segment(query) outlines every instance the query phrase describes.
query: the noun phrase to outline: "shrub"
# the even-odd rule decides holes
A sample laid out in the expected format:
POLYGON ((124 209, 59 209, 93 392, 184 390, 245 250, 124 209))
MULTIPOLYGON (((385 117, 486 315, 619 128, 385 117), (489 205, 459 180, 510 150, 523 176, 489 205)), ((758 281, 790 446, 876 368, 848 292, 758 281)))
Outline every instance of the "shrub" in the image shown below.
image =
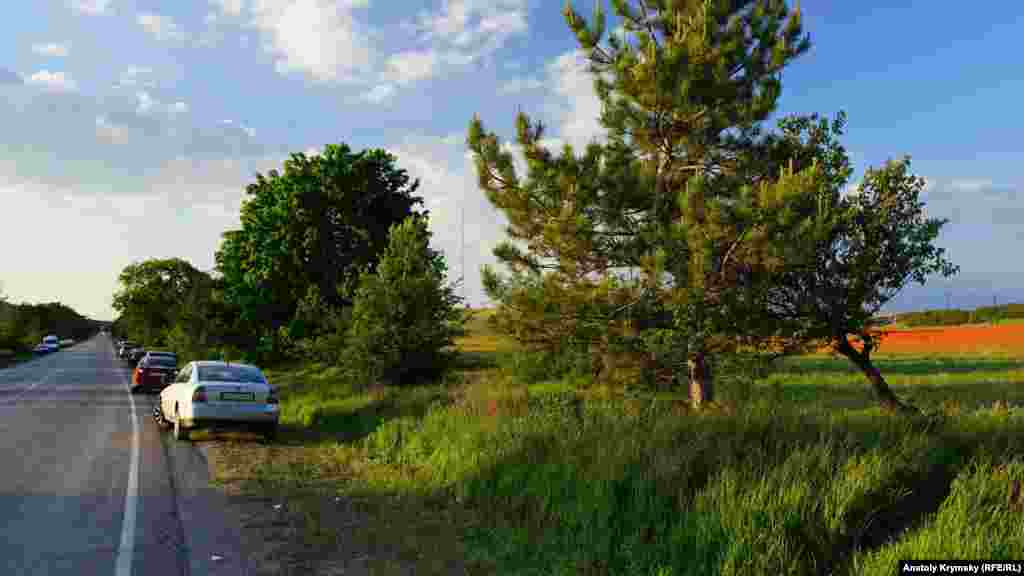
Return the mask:
POLYGON ((351 323, 344 353, 345 363, 363 378, 373 381, 380 379, 395 383, 413 382, 435 377, 443 371, 451 359, 444 349, 453 346, 455 337, 463 334, 464 318, 460 307, 461 299, 455 295, 453 286, 445 284, 446 266, 442 254, 430 248, 429 242, 431 235, 427 227, 427 218, 413 216, 390 228, 388 245, 374 273, 365 270, 360 276, 354 300, 351 323))

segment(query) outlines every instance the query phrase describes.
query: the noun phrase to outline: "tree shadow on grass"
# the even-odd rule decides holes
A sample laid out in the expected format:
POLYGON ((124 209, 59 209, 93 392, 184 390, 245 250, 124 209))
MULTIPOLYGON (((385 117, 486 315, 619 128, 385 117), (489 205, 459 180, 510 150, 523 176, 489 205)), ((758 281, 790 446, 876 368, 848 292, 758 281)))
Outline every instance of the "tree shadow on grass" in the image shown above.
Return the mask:
MULTIPOLYGON (((997 402, 1009 403, 1015 406, 1024 406, 1024 384, 1011 380, 984 380, 986 381, 966 382, 898 384, 890 382, 890 386, 897 396, 908 401, 923 410, 940 410, 953 405, 964 411, 990 407, 997 402)), ((792 383, 783 382, 761 385, 755 388, 755 398, 772 398, 781 405, 831 410, 859 410, 877 408, 879 404, 866 380, 847 384, 825 385, 810 385, 802 382, 792 383)))
MULTIPOLYGON (((1024 359, 971 357, 919 357, 877 356, 872 359, 877 368, 885 375, 924 375, 969 373, 983 371, 999 371, 1024 370, 1024 359)), ((789 358, 777 365, 778 372, 799 374, 816 373, 839 374, 859 374, 860 370, 845 358, 822 356, 789 358)))
POLYGON ((373 392, 370 400, 364 404, 355 406, 342 404, 325 403, 314 408, 307 424, 291 423, 282 426, 279 441, 290 444, 316 443, 325 441, 355 443, 369 436, 389 420, 403 418, 422 419, 433 406, 449 403, 449 397, 442 387, 433 386, 381 389, 373 392))

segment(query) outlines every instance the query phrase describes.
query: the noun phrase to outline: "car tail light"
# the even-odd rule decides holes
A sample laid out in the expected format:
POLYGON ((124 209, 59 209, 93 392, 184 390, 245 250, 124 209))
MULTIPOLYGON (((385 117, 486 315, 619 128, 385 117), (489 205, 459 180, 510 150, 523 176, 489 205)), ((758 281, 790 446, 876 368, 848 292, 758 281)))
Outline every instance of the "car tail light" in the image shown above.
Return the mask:
POLYGON ((267 399, 267 404, 279 404, 279 399, 277 394, 277 390, 273 388, 270 388, 267 399))
POLYGON ((205 388, 199 386, 194 392, 192 396, 192 401, 196 403, 203 403, 207 402, 207 397, 205 388))

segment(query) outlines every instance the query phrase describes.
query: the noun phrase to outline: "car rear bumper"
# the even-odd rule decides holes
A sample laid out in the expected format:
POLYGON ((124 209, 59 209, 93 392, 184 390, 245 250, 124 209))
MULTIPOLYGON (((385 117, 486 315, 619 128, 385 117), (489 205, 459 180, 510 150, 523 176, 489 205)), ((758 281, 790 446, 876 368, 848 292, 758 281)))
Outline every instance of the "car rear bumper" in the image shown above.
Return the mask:
POLYGON ((249 424, 260 425, 273 424, 279 422, 279 409, 277 405, 272 405, 255 403, 251 406, 241 405, 219 406, 193 406, 191 417, 182 418, 182 425, 186 428, 202 428, 228 426, 239 426, 249 424))

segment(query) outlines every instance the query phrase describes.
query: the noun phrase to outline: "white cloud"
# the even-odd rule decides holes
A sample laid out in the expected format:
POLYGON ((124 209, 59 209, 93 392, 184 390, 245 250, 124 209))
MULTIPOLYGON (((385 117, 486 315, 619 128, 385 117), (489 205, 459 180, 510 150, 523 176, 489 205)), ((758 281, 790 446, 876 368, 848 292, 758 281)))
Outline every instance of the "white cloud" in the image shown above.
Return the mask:
POLYGON ((423 197, 430 214, 430 227, 433 233, 432 244, 444 253, 449 267, 449 280, 454 281, 463 274, 462 265, 464 260, 466 281, 464 289, 469 302, 475 306, 484 305, 486 298, 480 281, 479 268, 485 264, 497 264, 492 252, 499 242, 505 239, 504 229, 508 222, 489 202, 479 188, 473 163, 465 148, 462 135, 454 133, 439 137, 409 137, 399 144, 388 149, 398 158, 399 167, 406 169, 411 177, 419 179, 421 183, 417 194, 423 197))
POLYGON ((536 78, 528 77, 516 77, 503 83, 499 88, 499 93, 505 95, 522 93, 528 91, 537 90, 544 87, 544 82, 536 78))
POLYGON ((547 65, 548 81, 554 93, 554 101, 548 111, 558 123, 560 138, 579 150, 594 139, 600 139, 605 132, 599 121, 601 110, 601 103, 593 87, 593 78, 587 69, 586 57, 583 53, 575 50, 561 55, 547 65))
POLYGON ((95 15, 104 13, 110 2, 110 0, 71 0, 71 5, 80 13, 95 15))
POLYGON ((527 6, 525 0, 449 0, 440 13, 421 12, 416 22, 404 22, 403 28, 420 33, 422 39, 435 41, 439 46, 447 45, 449 51, 446 60, 452 63, 469 63, 488 56, 503 46, 510 37, 525 33, 527 29, 527 6))
POLYGON ((69 52, 69 46, 65 43, 39 43, 31 45, 33 52, 40 55, 56 57, 66 57, 69 52))
POLYGON ((149 34, 158 40, 178 40, 185 37, 172 17, 153 13, 144 12, 137 15, 137 23, 149 34))
POLYGON ((243 4, 242 0, 211 0, 211 4, 216 6, 220 9, 222 13, 231 16, 239 16, 242 10, 243 4))
POLYGON ((136 112, 141 115, 147 115, 157 103, 148 92, 143 90, 136 92, 137 103, 136 112))
POLYGON ((389 84, 380 84, 363 94, 363 98, 368 101, 379 104, 388 100, 393 96, 395 89, 393 85, 389 84))
POLYGON ((120 87, 140 87, 153 88, 156 84, 153 78, 153 69, 146 67, 130 66, 121 72, 117 86, 120 87))
POLYGON ((176 114, 186 113, 189 109, 188 105, 185 102, 179 101, 170 105, 169 109, 171 113, 176 114))
POLYGON ((251 24, 265 36, 264 49, 276 56, 275 68, 280 74, 296 71, 306 74, 315 80, 323 82, 351 82, 370 68, 372 53, 368 37, 354 19, 353 10, 364 3, 354 0, 343 0, 336 2, 325 0, 295 0, 289 3, 278 0, 253 0, 251 24))
POLYGON ((385 77, 390 80, 402 85, 432 76, 438 64, 438 55, 432 50, 425 51, 408 51, 395 54, 388 58, 385 77))
POLYGON ((126 127, 111 123, 107 117, 102 115, 97 117, 95 122, 97 138, 102 142, 110 144, 124 144, 128 139, 128 131, 126 127))
POLYGON ((58 92, 68 92, 77 90, 77 84, 70 76, 65 74, 63 71, 53 72, 44 69, 33 74, 25 81, 29 84, 35 85, 49 91, 58 92))

